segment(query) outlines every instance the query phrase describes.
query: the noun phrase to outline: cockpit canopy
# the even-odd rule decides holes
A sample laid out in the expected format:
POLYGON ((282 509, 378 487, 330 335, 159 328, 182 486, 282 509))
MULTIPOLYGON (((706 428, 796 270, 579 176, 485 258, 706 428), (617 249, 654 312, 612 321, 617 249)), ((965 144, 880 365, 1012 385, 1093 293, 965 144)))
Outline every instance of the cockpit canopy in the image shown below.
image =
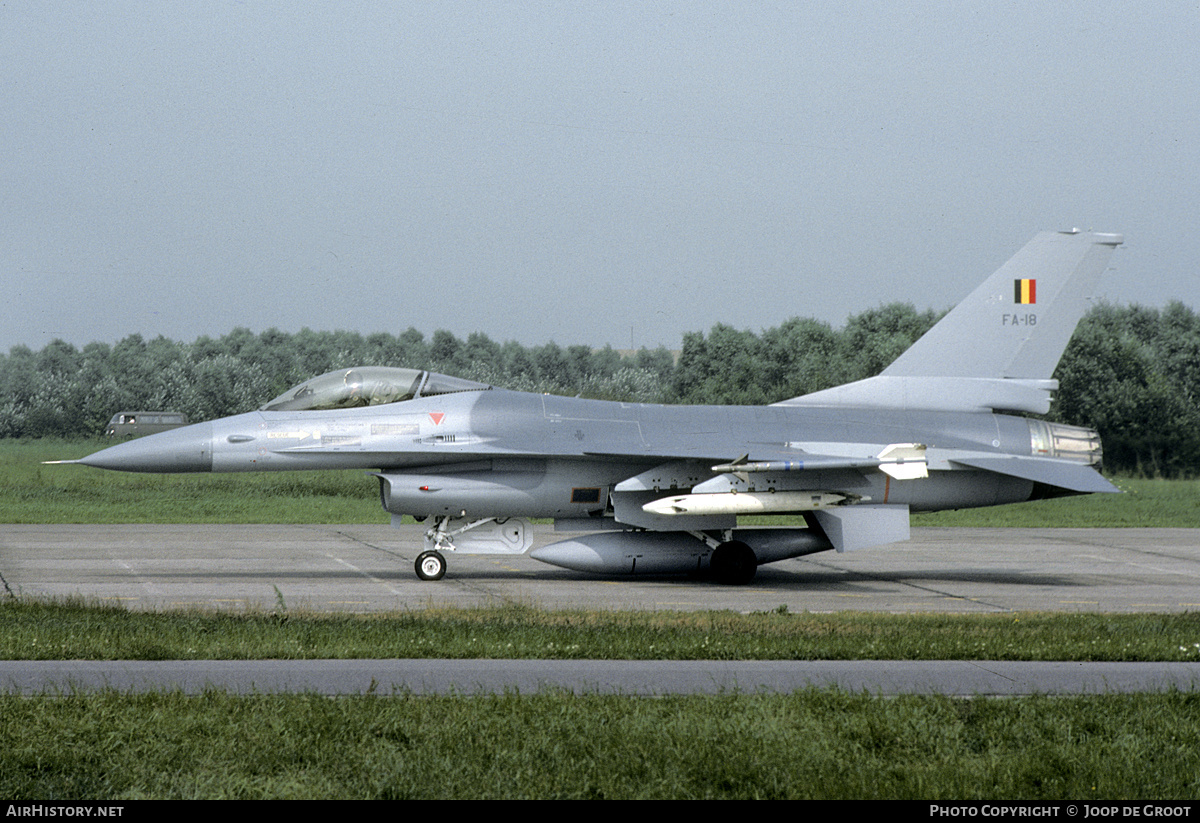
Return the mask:
POLYGON ((488 385, 467 380, 415 369, 369 366, 333 371, 311 379, 290 389, 261 407, 261 411, 329 410, 381 405, 400 402, 416 398, 457 392, 490 389, 488 385))

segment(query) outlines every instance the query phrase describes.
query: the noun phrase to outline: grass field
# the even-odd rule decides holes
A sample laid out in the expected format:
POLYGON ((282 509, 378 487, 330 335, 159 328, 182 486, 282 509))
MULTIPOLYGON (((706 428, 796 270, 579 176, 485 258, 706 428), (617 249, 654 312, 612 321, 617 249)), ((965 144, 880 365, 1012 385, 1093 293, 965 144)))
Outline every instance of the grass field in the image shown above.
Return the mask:
POLYGON ((8 802, 26 800, 169 798, 559 798, 1000 799, 1094 801, 1105 799, 1194 800, 1200 793, 1200 694, 1133 695, 1009 700, 910 696, 884 699, 833 691, 809 691, 792 694, 646 698, 561 694, 478 697, 348 697, 149 694, 19 698, 0 696, 0 794, 8 802))
POLYGON ((816 614, 707 612, 554 612, 519 606, 459 610, 447 609, 362 615, 187 611, 152 613, 78 603, 0 601, 0 659, 230 659, 469 658, 747 660, 879 659, 928 660, 953 659, 1104 661, 1200 661, 1200 614, 1056 614, 896 615, 869 613, 816 614))

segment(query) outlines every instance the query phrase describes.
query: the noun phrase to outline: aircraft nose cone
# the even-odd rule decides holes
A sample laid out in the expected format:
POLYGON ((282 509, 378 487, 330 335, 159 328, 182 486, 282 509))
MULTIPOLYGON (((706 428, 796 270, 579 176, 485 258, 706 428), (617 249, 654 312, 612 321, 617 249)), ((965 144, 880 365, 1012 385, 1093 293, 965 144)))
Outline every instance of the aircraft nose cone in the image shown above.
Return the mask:
POLYGON ((76 461, 84 465, 119 471, 171 473, 180 472, 207 472, 212 470, 212 447, 213 427, 209 421, 121 443, 76 461))

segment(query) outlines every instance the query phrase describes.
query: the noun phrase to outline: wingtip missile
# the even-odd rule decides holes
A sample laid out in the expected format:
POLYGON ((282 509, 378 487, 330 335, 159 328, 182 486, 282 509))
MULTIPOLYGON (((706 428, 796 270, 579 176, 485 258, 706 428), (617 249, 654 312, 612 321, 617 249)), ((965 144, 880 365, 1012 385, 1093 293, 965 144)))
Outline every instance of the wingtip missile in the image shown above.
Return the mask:
POLYGON ((731 474, 746 483, 750 473, 783 473, 809 470, 860 469, 878 468, 894 479, 916 479, 928 476, 924 443, 895 443, 887 446, 875 457, 847 457, 804 453, 794 460, 750 461, 748 454, 728 463, 715 465, 710 468, 715 474, 731 474))

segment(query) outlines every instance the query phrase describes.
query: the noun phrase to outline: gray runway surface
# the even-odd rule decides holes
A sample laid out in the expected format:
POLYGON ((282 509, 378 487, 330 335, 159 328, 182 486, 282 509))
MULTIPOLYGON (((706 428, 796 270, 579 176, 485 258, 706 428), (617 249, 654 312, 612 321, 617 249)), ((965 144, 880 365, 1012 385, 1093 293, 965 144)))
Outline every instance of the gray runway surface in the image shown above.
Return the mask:
MULTIPOLYGON (((830 552, 764 566, 750 586, 731 587, 683 578, 601 578, 545 565, 526 557, 500 558, 449 555, 449 571, 443 580, 431 583, 417 580, 412 564, 421 547, 421 528, 371 525, 286 526, 178 525, 0 525, 0 576, 4 590, 22 596, 76 596, 120 602, 131 608, 274 608, 280 595, 290 609, 361 612, 517 603, 551 609, 641 609, 767 611, 783 606, 790 611, 983 612, 1027 611, 1178 612, 1200 609, 1200 529, 914 529, 912 541, 843 555, 830 552)), ((537 546, 566 536, 540 527, 537 546)))

